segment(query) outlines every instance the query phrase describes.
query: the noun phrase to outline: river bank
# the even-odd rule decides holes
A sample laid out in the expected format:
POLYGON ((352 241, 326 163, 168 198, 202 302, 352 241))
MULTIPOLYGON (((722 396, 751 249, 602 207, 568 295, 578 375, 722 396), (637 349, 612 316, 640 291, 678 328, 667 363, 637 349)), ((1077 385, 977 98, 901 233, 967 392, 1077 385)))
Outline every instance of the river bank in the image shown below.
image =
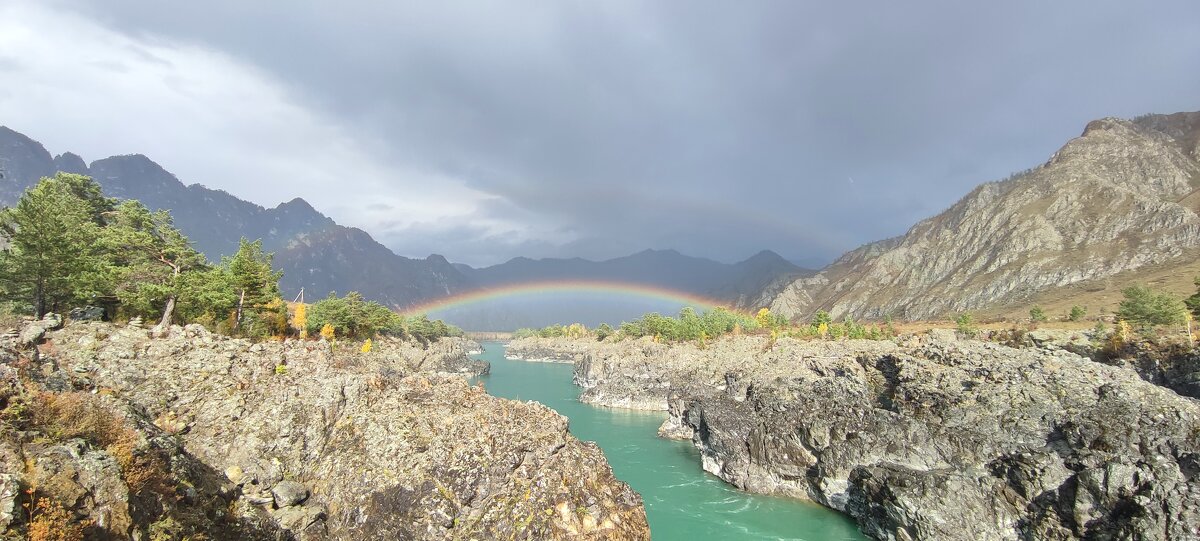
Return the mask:
POLYGON ((34 322, 0 340, 0 400, 4 429, 0 434, 0 528, 9 533, 50 532, 63 538, 218 539, 647 539, 649 532, 640 496, 615 477, 600 449, 569 434, 566 418, 541 405, 494 398, 466 380, 488 371, 488 364, 467 357, 479 345, 451 337, 427 345, 382 338, 366 353, 358 345, 296 340, 257 343, 211 334, 201 326, 173 327, 162 337, 138 326, 88 323, 34 322))
POLYGON ((785 539, 860 541, 865 539, 852 521, 845 516, 809 502, 752 494, 739 490, 700 469, 699 452, 688 442, 658 438, 657 429, 667 417, 665 412, 595 407, 578 401, 580 389, 571 383, 573 367, 567 363, 535 363, 505 359, 502 345, 485 343, 485 354, 477 357, 491 364, 490 374, 477 378, 492 395, 517 400, 535 400, 568 417, 570 432, 582 440, 596 442, 603 451, 616 476, 642 495, 653 539, 657 541, 693 541, 701 539, 718 539, 727 541, 785 539))
POLYGON ((778 341, 770 346, 762 336, 716 340, 703 349, 693 344, 664 345, 647 339, 609 342, 531 339, 509 343, 513 356, 535 351, 541 357, 562 344, 560 359, 574 359, 574 380, 585 389, 580 399, 591 404, 668 411, 661 434, 691 440, 705 469, 743 490, 805 498, 852 515, 866 533, 879 539, 1039 539, 1118 538, 1194 539, 1200 532, 1200 407, 1197 402, 1142 379, 1131 369, 1105 365, 1059 348, 1013 348, 940 334, 889 341, 778 341))

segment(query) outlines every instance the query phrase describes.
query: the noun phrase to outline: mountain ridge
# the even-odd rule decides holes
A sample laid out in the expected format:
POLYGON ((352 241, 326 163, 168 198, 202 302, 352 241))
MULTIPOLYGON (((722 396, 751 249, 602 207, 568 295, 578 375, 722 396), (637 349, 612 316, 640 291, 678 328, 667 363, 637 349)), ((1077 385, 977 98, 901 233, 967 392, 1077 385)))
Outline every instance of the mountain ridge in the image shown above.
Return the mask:
POLYGON ((752 301, 794 318, 808 318, 818 310, 827 310, 835 317, 929 319, 1000 305, 1031 302, 1047 291, 1181 259, 1188 250, 1200 246, 1200 217, 1196 213, 1200 183, 1200 113, 1177 113, 1170 115, 1147 115, 1131 120, 1105 118, 1089 122, 1079 136, 1067 142, 1047 162, 1004 180, 981 184, 943 212, 914 224, 905 234, 852 249, 815 275, 765 287, 752 301))
MULTIPOLYGON (((132 153, 94 160, 89 164, 71 151, 52 156, 40 143, 12 129, 0 125, 0 205, 14 204, 22 192, 43 177, 59 171, 91 175, 111 197, 138 199, 150 208, 170 210, 175 223, 212 262, 235 252, 242 237, 263 240, 264 249, 275 254, 275 266, 284 272, 280 290, 291 299, 303 288, 309 300, 335 293, 357 292, 398 310, 486 288, 551 281, 590 280, 614 281, 661 287, 734 302, 767 281, 809 272, 766 250, 733 265, 686 255, 673 249, 649 250, 597 262, 581 258, 513 258, 505 263, 479 268, 449 262, 444 256, 435 253, 420 259, 399 256, 361 229, 340 225, 299 196, 269 208, 198 183, 186 184, 147 155, 132 153)), ((503 316, 478 319, 494 326, 513 317, 502 309, 503 316)), ((633 312, 621 317, 637 317, 633 312)))

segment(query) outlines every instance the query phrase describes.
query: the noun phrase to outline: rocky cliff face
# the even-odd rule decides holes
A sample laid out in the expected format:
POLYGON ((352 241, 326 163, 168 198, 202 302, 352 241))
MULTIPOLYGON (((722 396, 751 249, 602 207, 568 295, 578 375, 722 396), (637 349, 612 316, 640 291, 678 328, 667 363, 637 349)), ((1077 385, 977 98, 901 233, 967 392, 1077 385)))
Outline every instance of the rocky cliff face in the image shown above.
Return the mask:
POLYGON ((88 535, 143 538, 179 538, 200 533, 214 539, 355 539, 542 538, 643 539, 649 535, 640 497, 614 477, 598 448, 569 436, 565 419, 542 405, 499 400, 466 383, 464 375, 486 370, 486 364, 469 360, 464 351, 477 346, 458 340, 442 340, 425 349, 403 342, 379 341, 371 353, 332 348, 324 342, 251 343, 209 334, 199 327, 173 328, 165 338, 150 338, 145 329, 78 322, 56 332, 43 329, 8 336, 1 369, 11 388, 4 401, 6 423, 21 428, 0 437, 0 519, 13 533, 42 526, 20 509, 25 497, 13 487, 35 486, 37 496, 55 503, 59 525, 86 525, 88 535), (93 432, 64 431, 60 425, 76 426, 79 415, 119 418, 131 441, 123 448, 93 432), (55 423, 27 423, 12 406, 25 403, 20 412, 47 410, 29 405, 40 399, 87 401, 55 423), (123 452, 151 460, 146 468, 119 457, 123 452), (137 471, 153 472, 154 486, 143 485, 137 471), (35 349, 20 349, 19 343, 45 341, 35 349))
POLYGON ((594 343, 576 365, 577 381, 588 389, 583 396, 607 405, 667 409, 670 415, 659 434, 691 440, 700 451, 704 468, 743 489, 810 499, 853 516, 865 532, 878 539, 1195 539, 1200 533, 1200 403, 1143 379, 1134 370, 1101 364, 1057 347, 1014 348, 940 334, 893 342, 780 340, 772 347, 756 337, 720 340, 704 350, 688 344, 668 346, 647 341, 594 343))
POLYGON ((1200 157, 1195 146, 1200 128, 1200 113, 1182 113, 1174 115, 1152 115, 1132 121, 1108 118, 1090 123, 1081 136, 1069 142, 1045 164, 1004 181, 981 185, 942 214, 919 223, 901 237, 868 245, 849 253, 817 274, 767 288, 748 306, 769 306, 776 312, 807 318, 821 308, 838 317, 849 315, 860 318, 931 318, 1032 297, 1040 292, 1140 268, 1193 259, 1200 244, 1200 194, 1200 157))

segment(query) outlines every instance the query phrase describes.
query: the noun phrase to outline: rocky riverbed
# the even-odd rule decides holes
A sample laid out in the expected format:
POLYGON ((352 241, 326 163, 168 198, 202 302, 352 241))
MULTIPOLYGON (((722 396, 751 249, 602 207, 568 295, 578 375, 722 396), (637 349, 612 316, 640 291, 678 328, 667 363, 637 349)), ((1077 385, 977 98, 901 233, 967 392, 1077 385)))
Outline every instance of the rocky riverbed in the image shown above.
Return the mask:
MULTIPOLYGON (((650 341, 586 342, 587 352, 575 362, 575 381, 586 389, 581 399, 599 405, 669 410, 661 435, 691 439, 701 453, 704 468, 744 490, 806 498, 850 514, 867 534, 882 539, 1200 539, 1200 402, 1153 383, 1131 368, 1103 364, 1059 347, 1014 348, 940 333, 891 341, 799 341, 744 337, 715 341, 703 349, 693 344, 665 345, 650 341)), ((527 339, 510 343, 510 355, 535 349, 544 357, 557 340, 527 339)), ((563 359, 578 355, 581 341, 562 347, 563 359)))
POLYGON ((54 321, 33 323, 4 337, 0 346, 3 431, 0 441, 0 526, 15 534, 48 531, 102 538, 167 539, 199 538, 220 539, 645 539, 650 535, 639 495, 614 477, 599 448, 569 435, 565 418, 538 404, 497 399, 466 383, 466 376, 487 370, 487 365, 466 357, 477 344, 448 338, 426 346, 380 339, 369 353, 320 341, 254 343, 210 334, 200 326, 174 327, 163 337, 152 338, 147 328, 78 322, 59 329, 54 321))

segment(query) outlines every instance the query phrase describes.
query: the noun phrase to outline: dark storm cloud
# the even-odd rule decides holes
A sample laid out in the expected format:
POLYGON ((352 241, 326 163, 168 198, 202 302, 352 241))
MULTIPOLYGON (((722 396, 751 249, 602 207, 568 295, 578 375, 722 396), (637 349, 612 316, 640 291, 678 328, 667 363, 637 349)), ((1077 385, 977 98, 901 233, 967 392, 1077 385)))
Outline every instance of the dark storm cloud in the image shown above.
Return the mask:
POLYGON ((517 255, 615 256, 653 246, 731 261, 768 247, 804 264, 819 264, 863 242, 891 236, 956 201, 973 186, 1040 163, 1092 118, 1200 108, 1200 6, 1194 0, 1142 3, 1102 1, 972 3, 964 2, 693 2, 365 3, 358 5, 220 0, 200 3, 78 0, 62 4, 129 35, 203 45, 255 66, 283 83, 302 104, 334 119, 386 165, 430 170, 494 198, 466 219, 454 212, 439 220, 363 225, 406 256, 434 252, 479 265, 517 255))

